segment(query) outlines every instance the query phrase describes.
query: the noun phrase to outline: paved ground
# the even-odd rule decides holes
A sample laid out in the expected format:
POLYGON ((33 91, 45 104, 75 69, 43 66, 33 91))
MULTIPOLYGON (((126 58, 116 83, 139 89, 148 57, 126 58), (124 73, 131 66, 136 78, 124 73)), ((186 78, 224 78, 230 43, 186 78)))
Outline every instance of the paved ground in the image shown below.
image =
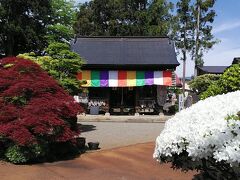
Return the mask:
POLYGON ((86 142, 96 141, 100 142, 100 148, 102 149, 106 149, 118 147, 121 147, 134 144, 148 142, 154 142, 156 138, 160 133, 164 126, 164 123, 135 123, 113 122, 80 122, 81 124, 82 133, 81 136, 86 137, 86 142))
POLYGON ((88 152, 73 160, 51 163, 38 164, 29 166, 25 165, 18 166, 7 163, 0 163, 0 179, 3 180, 50 180, 54 179, 87 180, 96 180, 94 179, 103 180, 191 180, 196 172, 191 172, 185 173, 173 170, 169 164, 158 164, 152 157, 154 149, 154 143, 155 139, 160 133, 164 126, 164 123, 130 123, 114 121, 115 122, 81 122, 82 136, 86 138, 87 142, 94 141, 99 141, 100 143, 101 150, 88 152))
POLYGON ((190 180, 196 172, 190 172, 186 174, 180 171, 175 171, 171 169, 169 164, 161 165, 152 159, 152 155, 154 146, 154 143, 147 143, 145 144, 140 144, 133 146, 124 147, 111 150, 106 150, 83 154, 82 156, 73 160, 52 163, 48 163, 36 165, 28 166, 17 166, 5 163, 0 165, 0 179, 3 180, 59 180, 63 179, 76 180, 144 180, 190 180))

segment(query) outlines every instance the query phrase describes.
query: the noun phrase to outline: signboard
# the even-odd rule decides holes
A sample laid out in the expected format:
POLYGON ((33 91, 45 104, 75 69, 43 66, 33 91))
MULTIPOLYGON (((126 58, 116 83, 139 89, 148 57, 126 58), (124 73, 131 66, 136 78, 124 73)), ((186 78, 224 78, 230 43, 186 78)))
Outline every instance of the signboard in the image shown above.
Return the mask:
POLYGON ((179 94, 179 101, 178 99, 179 103, 179 111, 183 110, 184 108, 184 95, 183 94, 179 94))

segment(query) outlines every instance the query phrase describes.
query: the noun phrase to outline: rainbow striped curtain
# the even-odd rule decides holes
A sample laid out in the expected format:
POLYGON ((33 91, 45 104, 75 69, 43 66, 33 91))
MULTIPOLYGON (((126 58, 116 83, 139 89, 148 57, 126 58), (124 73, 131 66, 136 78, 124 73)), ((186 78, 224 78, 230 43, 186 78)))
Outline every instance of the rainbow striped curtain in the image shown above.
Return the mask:
POLYGON ((85 70, 77 74, 78 81, 79 80, 85 80, 86 82, 87 83, 81 86, 86 87, 132 87, 136 86, 155 85, 159 85, 172 86, 172 72, 170 71, 117 71, 93 71, 85 70))

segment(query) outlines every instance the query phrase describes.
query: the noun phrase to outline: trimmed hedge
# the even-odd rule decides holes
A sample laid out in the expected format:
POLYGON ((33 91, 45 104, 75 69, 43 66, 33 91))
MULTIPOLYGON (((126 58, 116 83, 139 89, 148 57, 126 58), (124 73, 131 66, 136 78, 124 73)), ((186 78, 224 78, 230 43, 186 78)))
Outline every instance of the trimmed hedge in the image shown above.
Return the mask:
POLYGON ((210 74, 206 74, 198 76, 189 82, 189 85, 191 89, 198 94, 200 94, 208 89, 208 87, 220 78, 220 75, 210 74))
POLYGON ((235 91, 240 90, 240 64, 234 64, 226 70, 225 71, 221 76, 219 80, 215 81, 214 83, 210 85, 206 91, 201 94, 201 99, 205 99, 211 96, 215 96, 219 94, 222 94, 235 91))

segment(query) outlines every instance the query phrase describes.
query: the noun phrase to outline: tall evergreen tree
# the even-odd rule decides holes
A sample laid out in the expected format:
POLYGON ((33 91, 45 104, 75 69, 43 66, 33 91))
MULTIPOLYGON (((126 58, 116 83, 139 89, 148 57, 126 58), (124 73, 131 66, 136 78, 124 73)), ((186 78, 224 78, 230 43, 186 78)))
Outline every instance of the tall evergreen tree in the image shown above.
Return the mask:
POLYGON ((195 28, 194 36, 195 40, 194 46, 192 52, 192 57, 195 63, 195 66, 201 66, 204 64, 203 59, 204 52, 207 51, 212 48, 214 44, 218 42, 214 37, 212 34, 212 24, 216 15, 216 14, 213 8, 216 1, 217 0, 196 0, 192 8, 194 20, 195 28))
POLYGON ((183 62, 183 92, 185 92, 185 76, 186 68, 187 54, 191 52, 194 43, 193 34, 194 25, 193 21, 193 17, 192 13, 191 8, 189 5, 191 0, 180 0, 177 4, 177 11, 176 15, 173 19, 173 23, 174 22, 172 27, 173 31, 172 33, 172 37, 175 42, 176 47, 182 56, 181 59, 183 62))
POLYGON ((149 35, 168 35, 170 30, 172 16, 170 12, 172 9, 173 11, 173 3, 168 3, 168 1, 164 0, 153 0, 149 7, 148 16, 148 21, 149 35))
POLYGON ((180 0, 177 4, 177 13, 173 19, 173 23, 171 35, 175 42, 177 48, 182 55, 183 65, 183 92, 185 89, 185 78, 186 66, 187 54, 189 54, 195 63, 195 67, 203 65, 203 58, 204 52, 212 48, 217 41, 211 33, 212 29, 212 24, 216 15, 215 11, 213 9, 214 4, 216 0, 198 0, 194 1, 188 0, 180 0))
POLYGON ((50 0, 17 0, 19 1, 13 0, 0 0, 0 54, 9 56, 18 54, 22 52, 37 50, 41 50, 46 44, 44 37, 46 33, 46 27, 50 22, 51 7, 50 0))
POLYGON ((164 36, 168 34, 169 27, 170 11, 172 7, 172 3, 170 3, 166 0, 153 0, 149 1, 145 0, 93 0, 88 3, 81 4, 79 8, 79 12, 77 16, 77 21, 74 27, 75 32, 79 35, 87 35, 94 36, 92 35, 121 36, 147 36, 149 35, 164 36))

